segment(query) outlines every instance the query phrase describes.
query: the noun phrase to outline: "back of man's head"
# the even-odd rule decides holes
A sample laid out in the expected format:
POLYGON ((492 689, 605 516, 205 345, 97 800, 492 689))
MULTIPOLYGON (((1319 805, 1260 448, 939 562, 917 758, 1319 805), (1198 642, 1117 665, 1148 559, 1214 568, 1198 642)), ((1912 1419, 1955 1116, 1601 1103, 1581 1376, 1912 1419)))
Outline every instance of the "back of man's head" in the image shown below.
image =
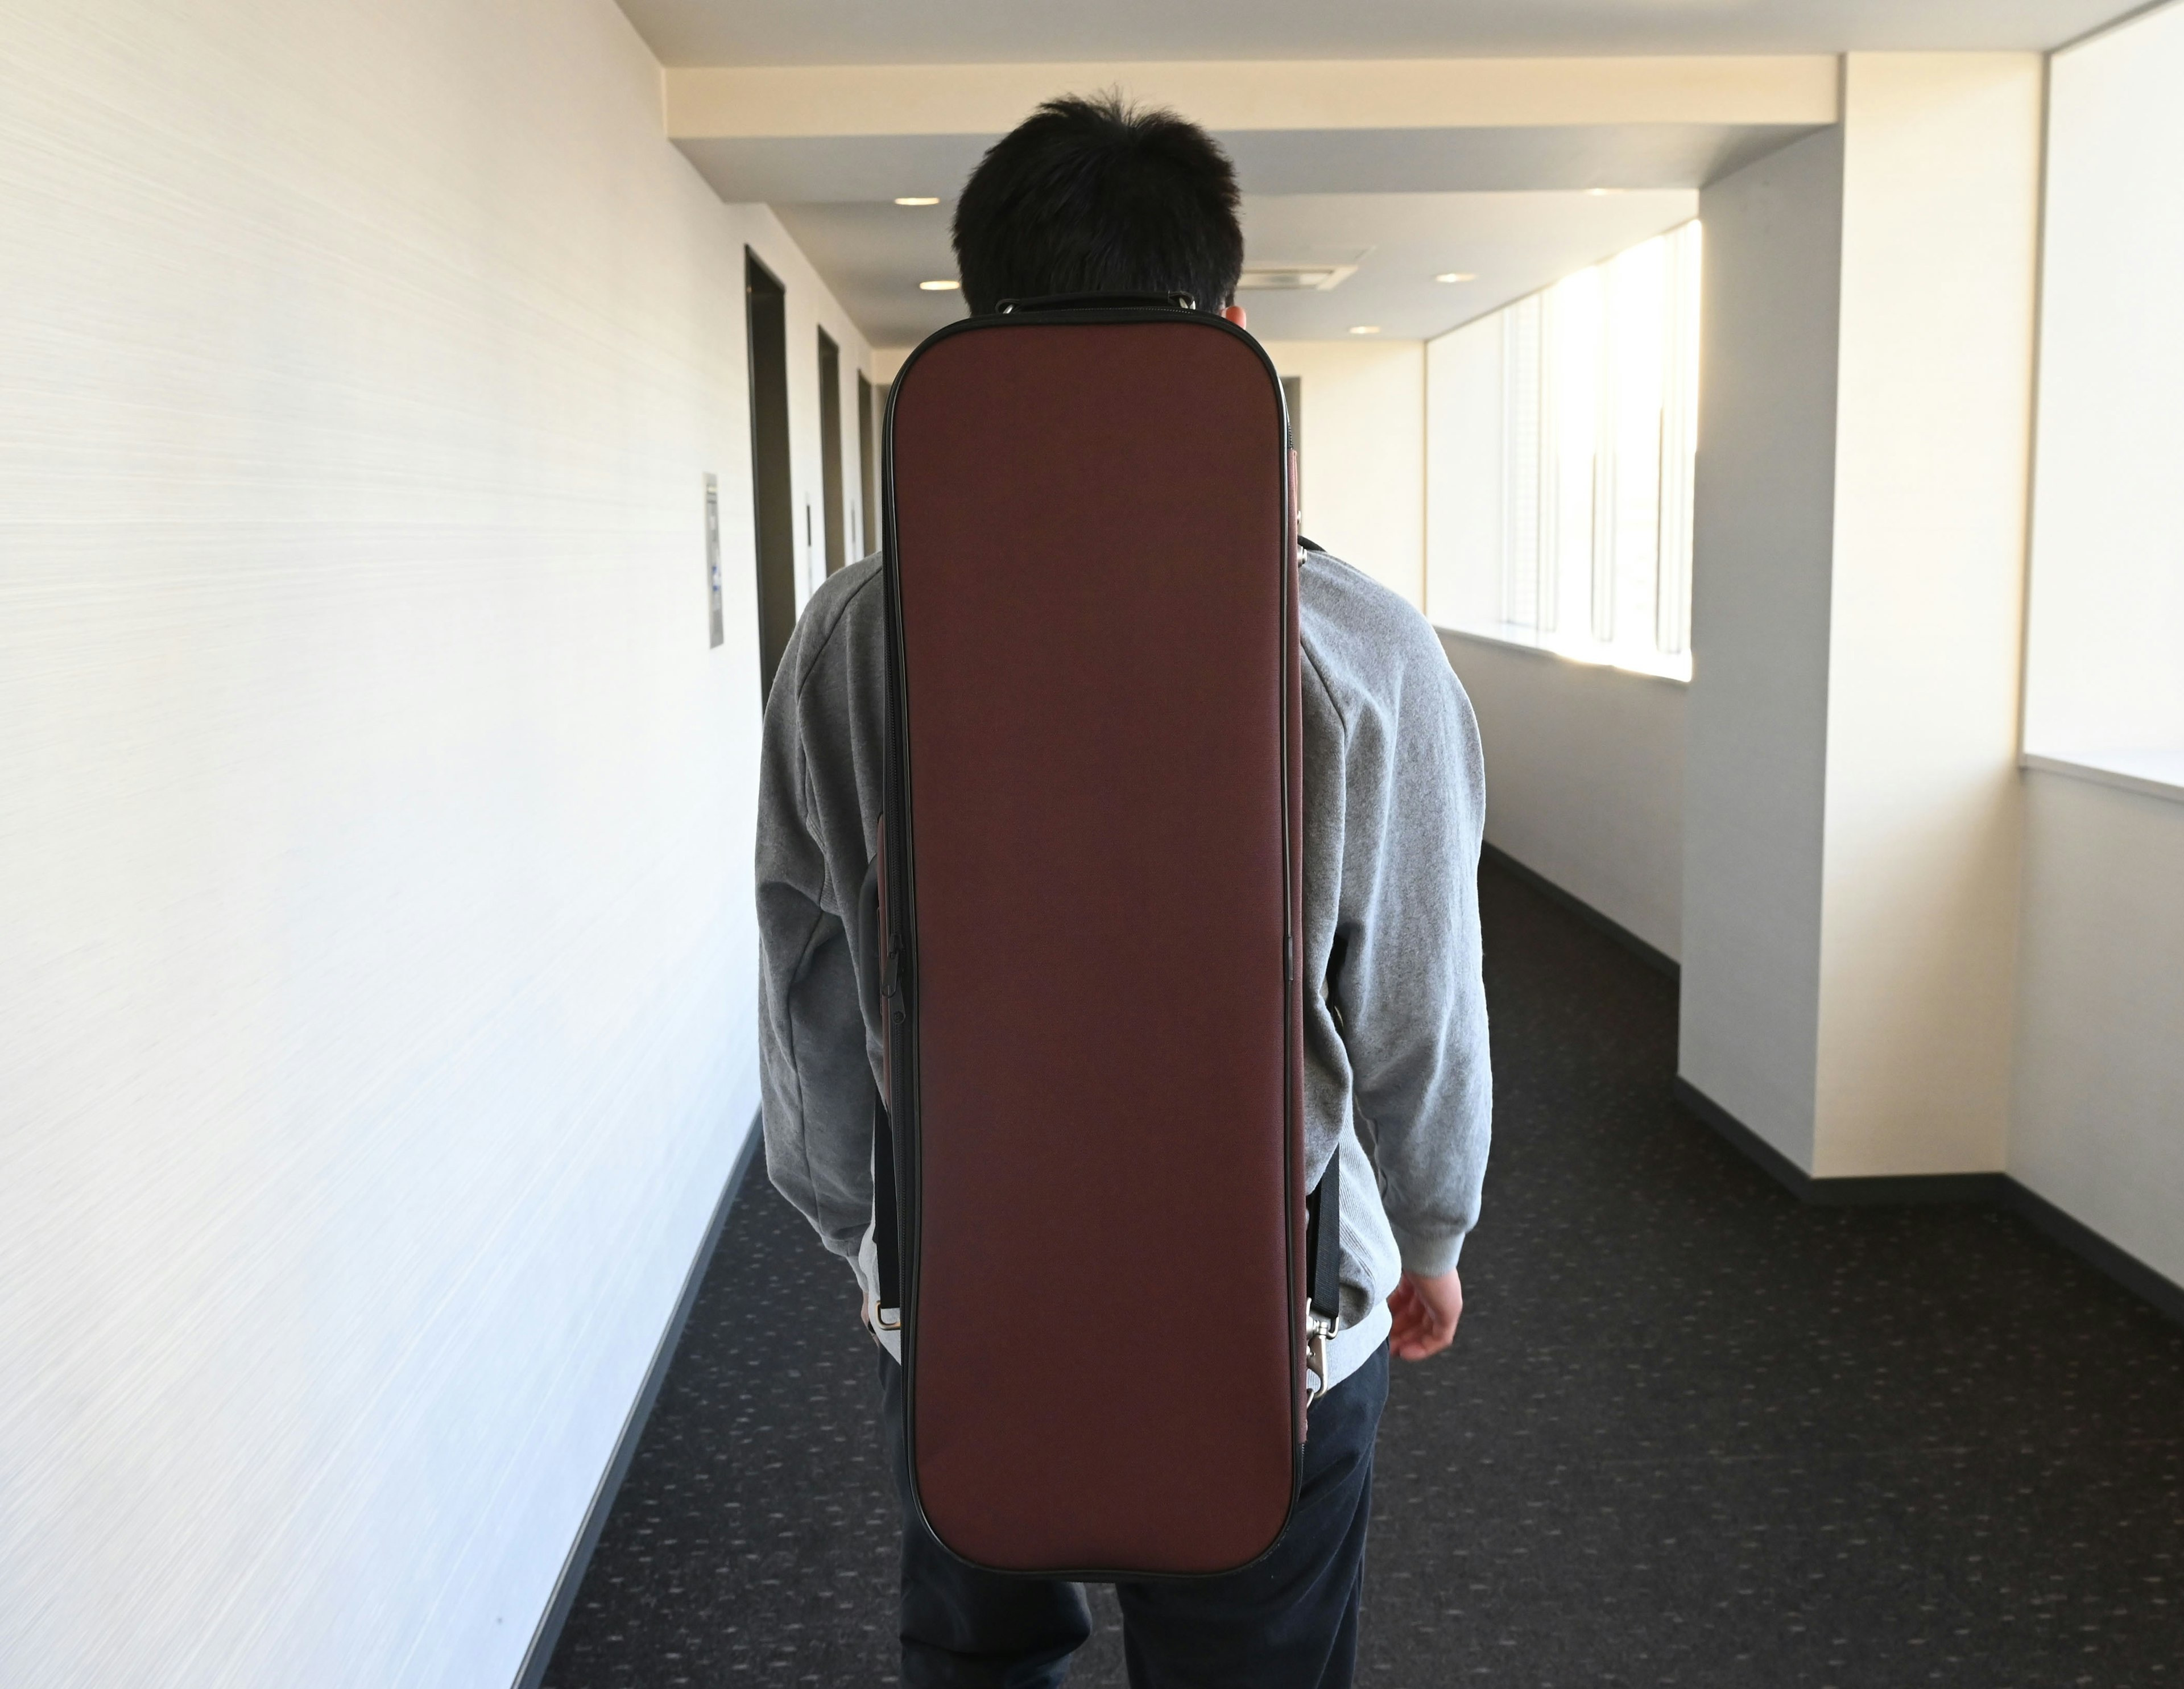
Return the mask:
POLYGON ((1117 94, 1051 100, 990 149, 962 190, 952 232, 964 297, 972 313, 989 313, 1006 299, 1078 293, 1120 292, 1190 295, 1200 309, 1217 312, 1231 303, 1244 260, 1238 192, 1231 161, 1210 134, 1169 111, 1132 108, 1117 94))

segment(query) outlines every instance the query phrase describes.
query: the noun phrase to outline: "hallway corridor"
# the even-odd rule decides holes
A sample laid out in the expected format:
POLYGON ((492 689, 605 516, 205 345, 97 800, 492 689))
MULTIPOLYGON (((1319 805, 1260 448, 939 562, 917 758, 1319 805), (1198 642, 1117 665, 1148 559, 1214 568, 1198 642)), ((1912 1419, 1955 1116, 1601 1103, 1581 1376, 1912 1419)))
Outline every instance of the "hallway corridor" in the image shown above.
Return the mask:
MULTIPOLYGON (((2184 1681, 2184 1332, 2011 1216, 1970 1207, 1803 1207, 1670 1101, 1676 1018, 1674 986, 1571 915, 1491 865, 1481 872, 1499 1105, 1485 1218, 1463 1261, 1469 1309, 1451 1356, 1396 1374, 1381 1439, 1360 1681, 1397 1686, 1963 1686, 1963 1689, 2141 1688, 2184 1681)), ((851 1284, 754 1168, 734 1206, 690 1325, 546 1678, 554 1689, 755 1681, 850 1686, 891 1681, 894 1515, 877 1452, 870 1346, 855 1325, 851 1284)), ((1070 1681, 1102 1689, 1123 1682, 1112 1602, 1095 1604, 1106 1619, 1070 1681)))

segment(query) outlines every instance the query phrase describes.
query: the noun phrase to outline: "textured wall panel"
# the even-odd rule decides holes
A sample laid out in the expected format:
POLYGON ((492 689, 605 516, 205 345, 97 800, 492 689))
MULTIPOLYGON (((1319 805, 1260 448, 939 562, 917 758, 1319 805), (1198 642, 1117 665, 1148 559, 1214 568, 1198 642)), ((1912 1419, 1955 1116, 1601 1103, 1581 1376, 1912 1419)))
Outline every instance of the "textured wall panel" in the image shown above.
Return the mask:
MULTIPOLYGON (((767 214, 722 207, 660 134, 656 66, 608 0, 0 0, 0 1681, 11 1686, 483 1686, 510 1680, 755 1106, 749 840, 757 719, 740 280, 746 237, 791 282, 793 333, 832 310, 767 214), (708 650, 701 477, 723 484, 728 641, 708 650)), ((834 314, 852 367, 864 345, 834 314)))

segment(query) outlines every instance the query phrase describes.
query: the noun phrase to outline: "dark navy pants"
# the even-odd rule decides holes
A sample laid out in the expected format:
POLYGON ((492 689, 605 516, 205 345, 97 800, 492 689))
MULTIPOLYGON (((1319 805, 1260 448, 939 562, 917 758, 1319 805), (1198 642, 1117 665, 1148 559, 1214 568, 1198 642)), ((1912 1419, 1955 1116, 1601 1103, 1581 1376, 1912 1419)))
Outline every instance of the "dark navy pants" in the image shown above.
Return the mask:
MULTIPOLYGON (((1300 1502, 1284 1537, 1262 1561, 1231 1575, 1185 1581, 1118 1584, 1132 1689, 1349 1689, 1354 1675, 1373 1445, 1388 1385, 1389 1351, 1384 1343, 1371 1360, 1311 1408, 1300 1502)), ((882 1353, 884 1433, 905 1515, 901 1618, 904 1689, 1052 1689, 1065 1681, 1069 1658, 1090 1635, 1089 1612, 1080 1585, 978 1571, 945 1551, 911 1509, 902 1435, 901 1368, 882 1353)))

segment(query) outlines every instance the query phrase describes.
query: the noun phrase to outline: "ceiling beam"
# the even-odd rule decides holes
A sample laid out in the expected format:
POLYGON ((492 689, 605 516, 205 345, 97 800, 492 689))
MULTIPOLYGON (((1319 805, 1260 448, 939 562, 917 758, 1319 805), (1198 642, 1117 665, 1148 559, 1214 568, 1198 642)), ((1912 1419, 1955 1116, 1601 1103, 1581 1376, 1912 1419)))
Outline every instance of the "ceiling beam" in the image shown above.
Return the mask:
MULTIPOLYGON (((1661 124, 1453 129, 1214 131, 1234 161, 1244 192, 1256 194, 1689 189, 1700 187, 1821 125, 1661 124)), ((994 138, 989 135, 682 138, 675 142, 722 198, 731 203, 883 203, 903 193, 951 197, 994 138)))
POLYGON ((1215 131, 1507 129, 1634 125, 1810 126, 1834 123, 1839 113, 1839 61, 1830 54, 1357 61, 1225 61, 1156 63, 670 68, 662 72, 666 132, 676 140, 1000 135, 1055 94, 1117 87, 1139 99, 1173 107, 1215 131))

